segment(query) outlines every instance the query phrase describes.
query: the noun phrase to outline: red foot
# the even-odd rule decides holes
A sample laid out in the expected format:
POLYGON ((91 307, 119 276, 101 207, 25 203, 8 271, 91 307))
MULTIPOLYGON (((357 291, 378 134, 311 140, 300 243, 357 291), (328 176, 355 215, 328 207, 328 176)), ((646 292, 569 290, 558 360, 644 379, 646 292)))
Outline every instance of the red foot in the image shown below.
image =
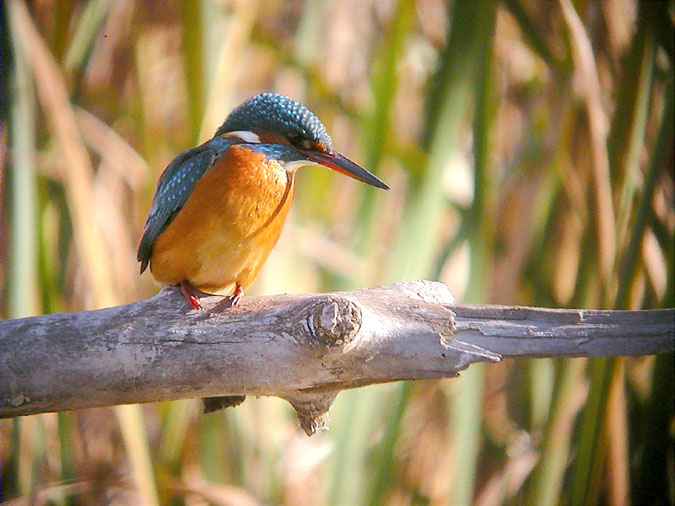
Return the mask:
POLYGON ((201 304, 196 294, 194 287, 187 281, 182 281, 179 286, 182 294, 186 301, 192 308, 192 309, 201 311, 203 309, 201 304))
POLYGON ((233 293, 230 297, 230 302, 232 307, 237 306, 239 303, 244 294, 244 291, 242 287, 237 282, 235 289, 233 293))
POLYGON ((221 301, 216 304, 209 312, 211 314, 215 314, 223 311, 230 308, 237 306, 244 294, 243 288, 237 283, 235 289, 232 295, 224 297, 221 301))

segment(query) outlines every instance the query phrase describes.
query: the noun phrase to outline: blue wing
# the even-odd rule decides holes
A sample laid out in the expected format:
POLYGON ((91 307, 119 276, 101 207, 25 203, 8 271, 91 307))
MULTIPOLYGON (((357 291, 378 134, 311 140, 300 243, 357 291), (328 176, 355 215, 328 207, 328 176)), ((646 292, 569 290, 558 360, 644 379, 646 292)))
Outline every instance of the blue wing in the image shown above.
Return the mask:
POLYGON ((154 243, 157 238, 168 226, 187 201, 197 183, 232 144, 232 141, 221 137, 217 137, 199 146, 189 150, 176 157, 167 167, 160 177, 152 205, 137 252, 137 259, 141 264, 141 274, 146 269, 150 260, 154 243))

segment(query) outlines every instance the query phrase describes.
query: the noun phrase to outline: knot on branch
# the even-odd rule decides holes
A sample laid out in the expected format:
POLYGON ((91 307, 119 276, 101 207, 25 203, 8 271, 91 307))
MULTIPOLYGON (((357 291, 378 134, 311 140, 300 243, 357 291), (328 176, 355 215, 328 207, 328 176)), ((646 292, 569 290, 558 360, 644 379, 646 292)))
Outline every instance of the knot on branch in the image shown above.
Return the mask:
POLYGON ((361 327, 362 321, 361 311, 357 304, 346 298, 331 296, 326 296, 311 308, 307 322, 311 335, 317 343, 327 347, 341 347, 351 342, 358 333, 361 327))

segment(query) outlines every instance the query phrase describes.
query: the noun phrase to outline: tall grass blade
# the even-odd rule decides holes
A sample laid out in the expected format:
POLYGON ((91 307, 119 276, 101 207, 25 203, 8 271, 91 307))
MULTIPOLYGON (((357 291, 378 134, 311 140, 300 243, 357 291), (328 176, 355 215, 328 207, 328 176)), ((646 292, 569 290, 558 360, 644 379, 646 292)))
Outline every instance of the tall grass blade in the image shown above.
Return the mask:
POLYGON ((95 40, 100 35, 100 29, 103 25, 113 3, 111 0, 92 0, 85 5, 84 10, 78 21, 74 35, 65 56, 65 70, 70 71, 81 69, 89 58, 90 54, 93 49, 95 40))
POLYGON ((373 506, 384 504, 387 493, 391 491, 391 486, 394 479, 395 456, 394 454, 397 441, 400 435, 403 417, 412 391, 412 386, 411 382, 405 382, 398 388, 392 401, 383 437, 376 451, 374 458, 374 470, 370 482, 368 499, 366 504, 373 506))
POLYGON ((466 114, 472 92, 472 86, 481 51, 481 41, 485 34, 486 19, 495 8, 494 2, 482 0, 475 2, 455 2, 451 17, 448 42, 441 56, 440 66, 434 78, 432 91, 427 106, 427 118, 423 143, 429 153, 428 163, 421 175, 413 180, 398 237, 392 252, 389 277, 397 280, 421 278, 430 271, 437 246, 437 238, 428 230, 435 230, 444 212, 445 204, 442 180, 448 161, 456 149, 461 126, 466 114))
POLYGON ((158 457, 160 462, 166 467, 169 473, 177 476, 180 472, 181 460, 185 439, 196 409, 195 403, 200 401, 188 400, 175 401, 168 404, 166 413, 163 420, 163 429, 159 447, 160 449, 158 457))
POLYGON ((124 405, 115 407, 115 413, 119 421, 120 427, 130 461, 133 478, 137 485, 143 506, 159 505, 158 493, 155 482, 153 468, 141 406, 137 405, 124 405))
POLYGON ((632 504, 665 504, 672 503, 675 498, 675 490, 673 486, 672 465, 673 448, 672 441, 672 402, 675 395, 675 376, 673 372, 675 364, 675 357, 671 354, 663 354, 656 357, 652 375, 652 385, 640 439, 644 445, 640 453, 632 497, 632 504))
POLYGON ((646 23, 640 23, 638 32, 634 38, 633 47, 623 70, 624 77, 617 101, 617 108, 614 114, 612 129, 609 139, 609 152, 613 183, 618 200, 617 211, 617 232, 619 239, 619 244, 623 245, 627 235, 640 166, 640 156, 643 145, 652 88, 653 70, 656 52, 653 35, 646 23))
MULTIPOLYGON (((469 217, 468 239, 470 248, 470 271, 468 287, 464 297, 466 303, 485 303, 490 283, 494 238, 494 221, 490 218, 494 213, 493 181, 495 177, 491 174, 492 132, 495 116, 492 74, 493 44, 496 15, 496 6, 494 2, 477 2, 478 6, 473 21, 475 25, 473 34, 475 53, 464 57, 476 58, 479 63, 475 75, 476 101, 473 134, 474 174, 474 194, 469 217)), ((450 385, 451 397, 451 442, 454 458, 454 473, 449 504, 461 506, 473 504, 482 432, 482 417, 485 368, 483 364, 473 366, 450 385)), ((460 23, 468 21, 455 12, 456 22, 460 23)))
POLYGON ((197 144, 205 105, 205 92, 204 41, 204 24, 202 8, 204 0, 187 0, 180 3, 182 22, 183 60, 185 81, 187 93, 191 138, 191 144, 197 144))
POLYGON ((58 427, 61 467, 61 480, 67 484, 77 479, 77 473, 75 465, 75 454, 73 444, 75 436, 74 425, 74 416, 70 413, 58 413, 58 427))
POLYGON ((53 8, 54 20, 54 29, 50 39, 50 43, 54 56, 57 61, 62 62, 66 51, 68 42, 70 38, 70 20, 73 15, 74 0, 64 0, 56 3, 53 8))
POLYGON ((228 111, 234 107, 234 96, 236 79, 240 75, 239 58, 245 51, 258 10, 258 2, 251 0, 240 0, 233 3, 232 11, 225 14, 225 6, 212 2, 207 3, 204 8, 205 24, 209 42, 206 49, 206 58, 210 72, 205 72, 208 76, 207 80, 208 95, 201 123, 199 138, 200 142, 211 137, 223 120, 228 111), (225 23, 226 31, 223 37, 222 28, 225 23))
POLYGON ((585 406, 581 424, 581 432, 573 473, 573 480, 571 492, 571 504, 588 505, 597 503, 597 496, 599 492, 597 488, 607 450, 607 443, 605 429, 605 417, 606 402, 615 368, 615 361, 608 359, 594 359, 590 365, 590 382, 591 386, 588 399, 585 406))
MULTIPOLYGON (((386 146, 391 135, 394 104, 399 85, 399 69, 409 35, 415 21, 415 2, 411 0, 399 0, 395 12, 374 60, 370 83, 374 103, 372 112, 367 115, 363 128, 363 142, 365 154, 365 166, 377 174, 384 155, 386 146)), ((370 187, 363 187, 363 200, 360 208, 358 221, 361 250, 366 251, 370 249, 368 242, 375 239, 373 228, 376 224, 376 204, 377 190, 370 187)))
POLYGON ((542 60, 555 69, 558 69, 561 65, 557 58, 553 54, 544 37, 540 34, 535 21, 533 21, 520 0, 502 0, 504 5, 516 21, 525 39, 529 45, 539 56, 542 60))
POLYGON ((541 506, 554 506, 558 504, 563 493, 563 480, 567 467, 570 454, 570 444, 573 436, 574 422, 585 397, 582 385, 585 362, 580 359, 562 361, 562 369, 556 385, 556 390, 549 416, 538 465, 535 469, 530 487, 527 504, 541 506))
POLYGON ((528 365, 530 377, 529 379, 531 411, 530 416, 530 423, 532 428, 536 430, 544 426, 551 411, 552 397, 556 382, 555 377, 555 366, 552 359, 539 359, 531 361, 528 365))
POLYGON ((492 134, 495 118, 495 102, 492 64, 493 60, 493 45, 496 11, 496 7, 487 3, 480 13, 479 24, 476 29, 479 46, 476 52, 480 63, 476 73, 475 86, 477 90, 473 130, 474 182, 473 186, 474 194, 468 218, 469 222, 468 239, 471 250, 469 284, 464 298, 467 303, 485 303, 491 277, 492 256, 494 251, 495 221, 491 218, 495 210, 495 177, 492 172, 491 156, 493 151, 492 134))
POLYGON ((37 254, 38 250, 37 225, 37 188, 35 164, 36 150, 36 115, 35 92, 28 60, 25 58, 27 48, 18 36, 14 10, 10 8, 10 28, 12 32, 13 52, 13 71, 10 118, 11 169, 9 175, 11 228, 8 279, 9 288, 7 308, 9 318, 19 318, 39 314, 37 254))
MULTIPOLYGON (((634 209, 634 200, 640 168, 640 155, 643 148, 652 88, 656 50, 651 28, 642 15, 638 23, 638 32, 633 38, 631 50, 623 70, 624 75, 623 86, 619 93, 608 145, 610 163, 617 204, 617 238, 619 246, 623 246, 629 231, 629 221, 634 209)), ((629 469, 628 426, 624 386, 625 378, 625 364, 623 360, 614 359, 606 407, 608 456, 607 460, 610 502, 620 504, 628 498, 630 485, 629 469)), ((627 308, 630 304, 623 300, 624 286, 631 287, 633 281, 620 276, 616 306, 627 308)), ((638 11, 644 15, 644 3, 638 11)), ((651 208, 651 198, 648 204, 651 208)))
POLYGON ((667 165, 670 157, 672 158, 673 124, 674 119, 673 114, 673 81, 668 84, 665 94, 665 104, 659 132, 648 167, 634 222, 631 228, 630 240, 621 259, 619 275, 619 288, 616 299, 616 307, 621 309, 631 307, 629 298, 640 260, 641 247, 650 214, 654 193, 658 180, 668 169, 667 165))
POLYGON ((224 441, 224 418, 229 414, 226 412, 220 412, 209 416, 204 416, 200 418, 198 426, 199 427, 200 461, 202 470, 205 479, 212 483, 225 483, 226 474, 225 449, 223 445, 224 441))
MULTIPOLYGON (((11 228, 10 227, 7 314, 9 318, 19 318, 39 314, 37 258, 38 247, 37 232, 37 190, 35 164, 36 150, 36 114, 35 93, 29 63, 26 57, 28 48, 18 35, 16 10, 10 8, 8 17, 13 46, 12 58, 13 64, 11 80, 10 127, 9 135, 11 154, 11 164, 8 176, 11 228)), ((32 494, 39 462, 42 458, 36 444, 38 438, 42 437, 41 428, 38 424, 38 417, 29 417, 23 420, 15 420, 16 444, 14 450, 17 460, 17 471, 18 491, 28 498, 32 494)))
POLYGON ((576 76, 579 84, 579 93, 583 101, 588 119, 590 157, 591 161, 593 215, 596 234, 598 276, 600 280, 599 288, 601 303, 606 304, 609 291, 609 280, 614 264, 616 253, 615 213, 612 196, 607 149, 607 119, 602 103, 602 96, 597 65, 589 35, 571 0, 560 0, 561 11, 569 33, 576 76))
POLYGON ((379 414, 376 407, 380 405, 383 392, 380 386, 359 391, 351 390, 341 393, 331 412, 331 418, 337 429, 333 438, 334 444, 333 455, 329 466, 330 478, 328 485, 328 504, 335 506, 345 506, 355 504, 364 504, 365 486, 369 480, 369 469, 366 465, 366 456, 370 446, 374 423, 379 414))

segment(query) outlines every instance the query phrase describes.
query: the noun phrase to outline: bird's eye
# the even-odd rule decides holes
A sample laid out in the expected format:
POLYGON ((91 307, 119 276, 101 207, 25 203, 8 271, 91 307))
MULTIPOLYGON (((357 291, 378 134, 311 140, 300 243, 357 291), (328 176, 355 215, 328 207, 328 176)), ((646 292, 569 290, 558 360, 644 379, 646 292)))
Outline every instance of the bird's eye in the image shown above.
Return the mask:
POLYGON ((301 149, 310 150, 315 148, 314 142, 308 138, 299 136, 289 137, 289 140, 293 146, 301 149))

